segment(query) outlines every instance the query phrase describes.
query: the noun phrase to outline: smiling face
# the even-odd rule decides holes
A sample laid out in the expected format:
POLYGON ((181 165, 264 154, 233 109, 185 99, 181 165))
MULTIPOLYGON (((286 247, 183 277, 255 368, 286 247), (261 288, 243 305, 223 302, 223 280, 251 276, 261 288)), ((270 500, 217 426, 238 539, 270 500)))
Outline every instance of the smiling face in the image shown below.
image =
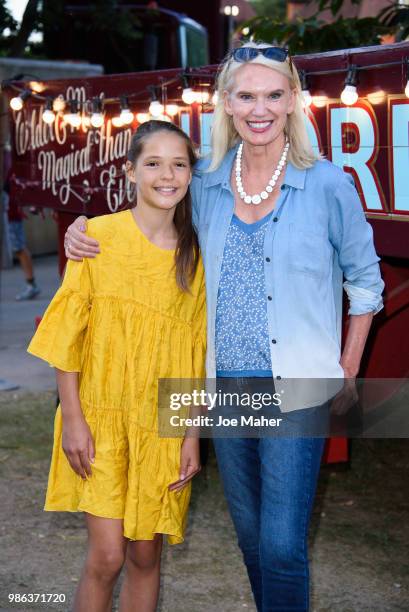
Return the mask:
POLYGON ((134 164, 127 162, 127 176, 130 181, 136 183, 137 195, 137 202, 156 208, 167 210, 174 209, 186 194, 191 178, 191 168, 187 146, 183 138, 178 135, 164 131, 160 131, 148 136, 143 144, 142 151, 134 164))
POLYGON ((295 90, 291 90, 288 78, 272 68, 252 62, 248 62, 237 69, 234 75, 233 87, 230 92, 225 91, 224 96, 225 111, 232 117, 235 128, 244 142, 254 146, 265 146, 283 138, 287 117, 294 110, 295 104, 295 90))

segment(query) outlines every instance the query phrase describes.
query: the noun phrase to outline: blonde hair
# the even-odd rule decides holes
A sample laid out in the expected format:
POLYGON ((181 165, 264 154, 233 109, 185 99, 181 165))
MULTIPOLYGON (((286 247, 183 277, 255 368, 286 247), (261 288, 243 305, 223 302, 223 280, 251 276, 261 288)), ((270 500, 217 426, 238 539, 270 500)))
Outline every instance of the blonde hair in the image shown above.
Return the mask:
MULTIPOLYGON (((321 157, 313 152, 304 121, 304 116, 300 78, 293 63, 291 68, 289 57, 284 62, 268 59, 260 53, 256 58, 247 63, 260 64, 278 72, 288 78, 291 89, 295 89, 295 107, 293 112, 287 116, 285 131, 290 144, 288 159, 295 167, 302 169, 310 167, 321 157)), ((214 112, 211 136, 211 161, 208 171, 213 171, 219 167, 228 150, 240 141, 240 137, 234 125, 232 117, 226 113, 224 106, 224 92, 232 90, 236 71, 245 64, 235 61, 229 54, 221 65, 217 77, 217 85, 218 99, 214 112)), ((263 48, 272 46, 263 42, 246 42, 242 47, 263 48)))

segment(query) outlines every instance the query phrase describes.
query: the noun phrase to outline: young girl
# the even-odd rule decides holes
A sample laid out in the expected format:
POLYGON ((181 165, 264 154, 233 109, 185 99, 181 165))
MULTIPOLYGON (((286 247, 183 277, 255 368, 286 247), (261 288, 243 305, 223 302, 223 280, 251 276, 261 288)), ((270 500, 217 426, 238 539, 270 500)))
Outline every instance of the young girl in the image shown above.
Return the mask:
POLYGON ((150 121, 140 126, 133 137, 128 155, 127 172, 129 180, 135 183, 137 207, 94 219, 89 222, 89 234, 100 242, 102 252, 97 258, 68 263, 63 283, 49 306, 28 350, 55 366, 61 404, 57 409, 53 452, 45 508, 52 511, 84 511, 88 531, 88 552, 74 603, 75 612, 104 612, 111 607, 113 587, 124 563, 126 570, 120 598, 120 612, 151 612, 156 609, 159 587, 162 534, 167 534, 170 544, 182 543, 190 494, 190 479, 200 470, 198 438, 159 438, 157 424, 157 382, 159 378, 198 378, 203 376, 205 343, 205 294, 203 269, 191 220, 191 198, 188 190, 196 155, 189 139, 176 125, 160 121, 150 121))

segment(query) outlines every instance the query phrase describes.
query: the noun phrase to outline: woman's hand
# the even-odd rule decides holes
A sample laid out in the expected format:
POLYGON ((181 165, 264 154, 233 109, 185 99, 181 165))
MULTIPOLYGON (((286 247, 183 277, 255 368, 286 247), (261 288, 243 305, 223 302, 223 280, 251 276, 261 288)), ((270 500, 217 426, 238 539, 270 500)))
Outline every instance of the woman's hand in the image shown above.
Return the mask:
POLYGON ((181 449, 181 460, 179 480, 169 485, 169 491, 179 491, 201 470, 200 461, 200 457, 199 438, 195 437, 185 437, 181 449))
POLYGON ((359 399, 356 383, 356 369, 344 367, 341 361, 341 365, 344 370, 344 383, 343 387, 332 400, 330 407, 330 413, 337 416, 341 416, 345 414, 354 406, 358 403, 359 399))
POLYGON ((100 251, 98 241, 85 235, 87 227, 87 218, 83 216, 80 216, 68 227, 64 239, 65 254, 67 258, 76 261, 82 261, 83 258, 94 258, 100 251))
POLYGON ((63 450, 69 462, 72 469, 85 480, 87 476, 91 476, 91 466, 90 464, 94 462, 95 454, 94 444, 91 432, 87 423, 83 416, 77 416, 63 421, 62 444, 63 450))

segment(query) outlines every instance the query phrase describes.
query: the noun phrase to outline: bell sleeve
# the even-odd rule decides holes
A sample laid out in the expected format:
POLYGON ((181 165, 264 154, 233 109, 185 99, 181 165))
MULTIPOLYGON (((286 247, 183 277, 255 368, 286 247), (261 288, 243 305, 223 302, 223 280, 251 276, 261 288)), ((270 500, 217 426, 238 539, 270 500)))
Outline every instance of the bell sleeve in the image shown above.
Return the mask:
POLYGON ((62 285, 58 290, 48 307, 42 319, 38 328, 27 349, 29 353, 46 361, 52 366, 67 372, 79 372, 81 368, 81 361, 84 337, 88 324, 91 302, 91 280, 88 260, 84 259, 82 262, 68 261, 62 285))

